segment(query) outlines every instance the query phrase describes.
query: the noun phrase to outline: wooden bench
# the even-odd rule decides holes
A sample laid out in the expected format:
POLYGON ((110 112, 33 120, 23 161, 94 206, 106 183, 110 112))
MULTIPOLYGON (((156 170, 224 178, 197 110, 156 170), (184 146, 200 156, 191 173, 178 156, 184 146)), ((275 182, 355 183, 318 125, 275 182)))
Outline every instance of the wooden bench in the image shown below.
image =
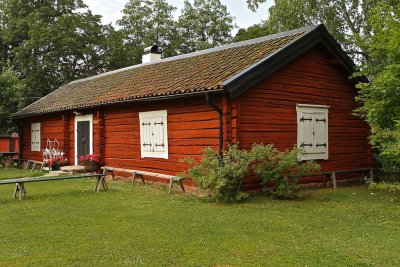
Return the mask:
POLYGON ((340 170, 325 172, 323 172, 308 174, 301 176, 303 177, 324 176, 323 185, 325 188, 328 180, 331 179, 333 184, 333 188, 337 190, 337 184, 336 175, 338 174, 342 174, 358 172, 362 172, 362 174, 360 178, 360 183, 365 176, 365 174, 368 174, 371 179, 373 179, 373 168, 357 168, 359 169, 344 170, 340 170))
POLYGON ((109 188, 106 182, 104 174, 84 174, 86 175, 74 176, 61 176, 45 177, 47 176, 39 177, 34 177, 22 178, 12 179, 0 180, 0 185, 9 184, 16 184, 13 196, 14 200, 18 193, 19 197, 19 200, 27 196, 26 192, 25 183, 35 182, 54 181, 58 180, 77 179, 90 178, 94 177, 97 179, 94 191, 99 192, 101 185, 105 191, 109 188))
POLYGON ((14 165, 15 165, 16 163, 17 167, 21 167, 21 166, 24 162, 25 164, 24 168, 26 169, 27 165, 26 165, 28 161, 27 159, 17 158, 18 159, 13 159, 14 165))
POLYGON ((117 168, 105 166, 106 167, 102 167, 103 171, 103 174, 106 175, 110 172, 112 176, 113 180, 115 180, 114 171, 118 172, 131 173, 132 175, 132 185, 133 187, 135 183, 135 179, 140 178, 142 183, 142 184, 146 185, 145 184, 144 176, 150 176, 168 180, 169 182, 169 192, 170 194, 174 183, 177 183, 180 187, 183 193, 184 191, 185 193, 185 187, 184 189, 183 180, 187 178, 176 177, 178 176, 176 176, 163 174, 145 171, 139 170, 127 169, 121 168, 117 168))
POLYGON ((44 166, 43 167, 44 163, 42 161, 32 160, 26 160, 25 170, 26 169, 30 168, 30 165, 32 165, 31 170, 34 170, 37 164, 38 165, 39 165, 41 170, 42 170, 44 166))

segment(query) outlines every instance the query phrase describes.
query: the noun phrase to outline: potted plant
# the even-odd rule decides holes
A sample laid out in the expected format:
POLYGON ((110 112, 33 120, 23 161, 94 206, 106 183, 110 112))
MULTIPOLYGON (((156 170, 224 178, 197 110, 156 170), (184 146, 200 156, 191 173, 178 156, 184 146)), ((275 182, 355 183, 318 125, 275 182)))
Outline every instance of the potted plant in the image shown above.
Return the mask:
POLYGON ((80 156, 78 160, 79 165, 84 166, 85 170, 88 171, 95 171, 99 169, 100 165, 100 156, 95 154, 88 154, 84 156, 80 156))
POLYGON ((68 164, 68 159, 63 156, 55 156, 54 158, 50 159, 48 163, 52 171, 60 170, 60 167, 68 164))

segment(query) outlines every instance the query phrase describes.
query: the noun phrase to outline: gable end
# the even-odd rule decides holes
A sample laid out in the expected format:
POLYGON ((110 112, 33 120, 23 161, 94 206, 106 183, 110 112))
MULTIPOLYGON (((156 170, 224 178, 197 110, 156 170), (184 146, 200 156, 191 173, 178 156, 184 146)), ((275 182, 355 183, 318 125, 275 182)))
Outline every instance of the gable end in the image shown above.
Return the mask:
MULTIPOLYGON (((353 61, 346 54, 341 47, 333 38, 322 24, 315 29, 291 44, 284 47, 230 79, 224 82, 224 88, 229 94, 232 99, 237 97, 251 88, 263 80, 268 76, 272 74, 300 56, 313 47, 318 44, 321 43, 336 57, 349 75, 353 73, 355 65, 353 61)), ((364 81, 367 79, 362 76, 362 80, 364 81)))

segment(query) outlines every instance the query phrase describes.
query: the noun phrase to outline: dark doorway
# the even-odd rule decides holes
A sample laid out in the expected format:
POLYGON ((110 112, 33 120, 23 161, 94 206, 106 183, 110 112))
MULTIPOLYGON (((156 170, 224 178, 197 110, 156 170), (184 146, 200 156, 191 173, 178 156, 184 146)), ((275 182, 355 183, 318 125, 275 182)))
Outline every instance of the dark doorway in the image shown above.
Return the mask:
POLYGON ((90 144, 91 140, 90 133, 90 121, 78 121, 77 124, 77 141, 76 139, 77 145, 77 157, 84 156, 88 154, 90 154, 90 144))

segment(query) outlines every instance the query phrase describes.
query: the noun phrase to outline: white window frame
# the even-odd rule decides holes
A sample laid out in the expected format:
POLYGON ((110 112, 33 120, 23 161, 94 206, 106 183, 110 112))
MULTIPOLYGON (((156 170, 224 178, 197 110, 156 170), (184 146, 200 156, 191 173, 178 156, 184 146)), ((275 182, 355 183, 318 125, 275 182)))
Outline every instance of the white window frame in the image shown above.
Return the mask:
POLYGON ((89 147, 90 149, 90 154, 93 154, 93 114, 89 114, 85 115, 79 115, 75 116, 75 121, 74 125, 75 131, 74 137, 75 135, 75 140, 74 144, 75 150, 74 154, 75 158, 75 165, 78 165, 78 161, 77 152, 78 148, 77 139, 77 132, 78 128, 77 125, 79 121, 89 121, 90 131, 89 137, 90 137, 89 147))
POLYGON ((140 141, 141 155, 142 158, 160 158, 167 159, 169 158, 168 147, 168 125, 167 110, 160 110, 156 111, 139 112, 140 137, 140 141), (163 121, 165 121, 164 126, 163 124, 164 130, 164 139, 163 141, 165 150, 163 152, 149 151, 145 151, 144 148, 143 144, 144 136, 144 132, 142 124, 142 119, 145 118, 150 118, 159 117, 163 117, 163 121))
POLYGON ((41 150, 41 124, 40 122, 38 123, 31 123, 31 151, 34 152, 40 152, 41 150), (39 131, 38 134, 38 141, 37 139, 38 144, 33 145, 33 135, 32 130, 35 126, 36 129, 37 127, 39 131))
POLYGON ((329 160, 329 134, 328 136, 329 130, 329 110, 330 106, 323 105, 301 104, 296 104, 297 122, 297 147, 301 149, 300 145, 304 139, 303 133, 300 124, 301 114, 302 112, 315 113, 326 113, 326 130, 325 134, 326 138, 326 148, 325 153, 306 153, 298 156, 300 161, 311 160, 329 160))

